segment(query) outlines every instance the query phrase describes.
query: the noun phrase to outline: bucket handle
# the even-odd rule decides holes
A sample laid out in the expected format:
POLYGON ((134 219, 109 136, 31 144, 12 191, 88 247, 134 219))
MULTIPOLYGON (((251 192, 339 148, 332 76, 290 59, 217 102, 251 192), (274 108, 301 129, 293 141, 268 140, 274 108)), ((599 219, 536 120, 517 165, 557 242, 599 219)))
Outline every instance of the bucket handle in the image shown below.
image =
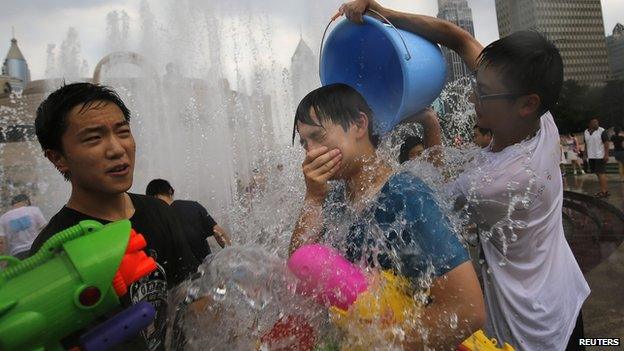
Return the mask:
MULTIPOLYGON (((380 17, 389 25, 395 30, 402 42, 406 52, 404 57, 408 62, 411 58, 411 55, 405 41, 403 37, 399 31, 389 20, 376 10, 368 9, 366 12, 371 12, 376 15, 380 17)), ((319 75, 320 73, 320 68, 325 39, 328 30, 331 25, 340 15, 336 14, 331 18, 324 31, 322 36, 320 48, 319 53, 319 75)))

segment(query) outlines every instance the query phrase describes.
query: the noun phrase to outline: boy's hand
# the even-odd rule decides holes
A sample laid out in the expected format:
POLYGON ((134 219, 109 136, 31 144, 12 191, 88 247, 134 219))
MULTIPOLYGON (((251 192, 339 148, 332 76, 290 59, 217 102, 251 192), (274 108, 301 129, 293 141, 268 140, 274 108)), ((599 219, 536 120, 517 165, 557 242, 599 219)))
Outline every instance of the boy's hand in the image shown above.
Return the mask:
POLYGON ((343 3, 339 9, 337 15, 344 15, 350 20, 356 23, 361 24, 363 23, 363 16, 367 9, 374 10, 378 12, 383 8, 373 0, 356 0, 351 2, 343 3))
POLYGON ((327 182, 336 174, 341 165, 342 155, 339 149, 334 149, 329 152, 327 147, 324 146, 319 148, 308 151, 302 166, 306 184, 306 198, 315 201, 320 202, 324 201, 329 189, 327 182))

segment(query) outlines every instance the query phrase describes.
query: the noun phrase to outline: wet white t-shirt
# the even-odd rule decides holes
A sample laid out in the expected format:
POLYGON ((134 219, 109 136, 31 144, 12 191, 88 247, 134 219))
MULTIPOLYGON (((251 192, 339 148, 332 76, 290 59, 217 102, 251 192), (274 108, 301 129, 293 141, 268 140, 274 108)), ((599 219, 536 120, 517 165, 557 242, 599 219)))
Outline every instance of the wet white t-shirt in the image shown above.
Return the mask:
POLYGON ((604 132, 604 128, 600 127, 596 131, 590 132, 589 130, 585 130, 584 135, 586 145, 587 157, 589 159, 603 159, 605 155, 604 152, 604 145, 602 135, 604 132))
POLYGON ((0 217, 0 236, 5 237, 10 255, 14 255, 21 252, 29 250, 34 240, 40 231, 46 224, 44 217, 40 209, 34 206, 25 206, 10 210, 0 217))
POLYGON ((562 221, 562 178, 559 167, 560 155, 559 133, 551 114, 548 112, 542 116, 540 129, 534 137, 495 153, 486 148, 478 165, 463 174, 451 184, 450 190, 456 195, 463 195, 468 201, 471 218, 479 226, 482 255, 482 265, 487 313, 486 334, 503 342, 509 343, 518 350, 547 351, 564 350, 575 325, 580 309, 590 290, 564 236, 562 221))

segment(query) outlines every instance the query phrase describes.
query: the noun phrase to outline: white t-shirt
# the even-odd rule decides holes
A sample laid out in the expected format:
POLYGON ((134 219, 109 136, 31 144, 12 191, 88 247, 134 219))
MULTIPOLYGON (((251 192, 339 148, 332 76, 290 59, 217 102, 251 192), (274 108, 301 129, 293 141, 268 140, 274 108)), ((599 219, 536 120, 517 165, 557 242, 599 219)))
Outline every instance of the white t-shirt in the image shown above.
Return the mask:
POLYGON ((32 243, 40 231, 46 224, 46 222, 40 209, 34 206, 25 206, 10 210, 0 217, 0 236, 5 237, 10 254, 12 255, 29 250, 32 243))
POLYGON ((602 139, 602 135, 604 131, 604 128, 600 127, 597 130, 590 133, 589 130, 585 130, 584 135, 586 145, 587 155, 587 159, 603 159, 605 155, 604 152, 604 144, 602 139))
POLYGON ((463 195, 468 201, 470 214, 480 229, 481 250, 484 257, 482 264, 486 305, 488 318, 485 329, 486 335, 511 344, 516 350, 547 351, 564 350, 575 325, 580 309, 590 290, 564 236, 562 221, 562 178, 559 167, 560 153, 559 134, 551 113, 542 115, 540 129, 534 137, 495 153, 488 148, 483 153, 483 159, 479 166, 467 171, 451 184, 451 191, 456 195, 463 195))

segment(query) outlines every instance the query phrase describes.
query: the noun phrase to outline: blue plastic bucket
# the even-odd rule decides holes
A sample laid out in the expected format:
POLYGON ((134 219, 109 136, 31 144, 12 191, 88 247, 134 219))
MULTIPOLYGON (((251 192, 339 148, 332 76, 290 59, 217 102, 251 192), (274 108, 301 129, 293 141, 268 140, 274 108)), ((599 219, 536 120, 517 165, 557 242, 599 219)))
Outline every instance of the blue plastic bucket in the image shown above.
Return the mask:
POLYGON ((402 120, 427 107, 438 97, 445 83, 446 67, 444 58, 438 45, 412 33, 398 29, 369 16, 364 16, 364 25, 359 25, 346 20, 341 21, 329 35, 323 47, 320 65, 320 76, 322 84, 345 83, 359 91, 367 101, 373 111, 377 130, 382 134, 387 133, 402 120))

